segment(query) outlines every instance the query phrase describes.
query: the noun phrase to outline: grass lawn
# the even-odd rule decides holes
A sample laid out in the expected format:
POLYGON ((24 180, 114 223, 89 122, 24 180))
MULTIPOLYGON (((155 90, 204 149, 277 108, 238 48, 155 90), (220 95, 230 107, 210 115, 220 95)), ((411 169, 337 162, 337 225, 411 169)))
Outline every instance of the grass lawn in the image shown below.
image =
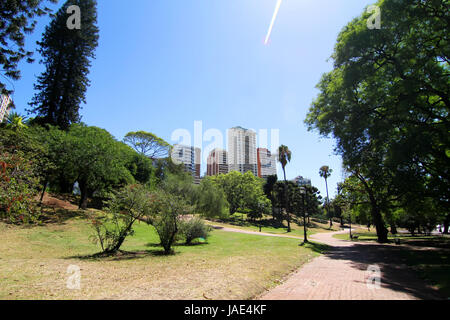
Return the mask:
POLYGON ((87 217, 72 215, 64 219, 41 226, 27 228, 8 225, 0 223, 0 231, 2 238, 0 245, 0 299, 249 299, 280 283, 283 278, 324 250, 324 246, 313 244, 301 248, 297 239, 267 237, 224 232, 219 230, 213 231, 207 244, 192 246, 179 245, 175 247, 175 254, 170 256, 161 255, 162 249, 158 246, 159 240, 154 230, 145 224, 136 224, 136 234, 126 240, 122 248, 127 253, 116 257, 96 259, 89 256, 99 252, 99 248, 89 241, 89 237, 92 233, 87 217), (81 267, 81 290, 70 290, 65 287, 69 276, 66 270, 71 264, 81 267))
MULTIPOLYGON (((263 219, 261 225, 262 225, 261 232, 266 233, 286 235, 303 238, 304 234, 304 229, 302 224, 302 220, 297 222, 294 218, 291 222, 291 232, 287 233, 287 222, 283 220, 283 224, 274 223, 271 218, 267 217, 263 219)), ((259 225, 260 221, 252 222, 246 219, 246 215, 237 214, 225 220, 221 220, 207 221, 209 224, 217 226, 239 229, 250 231, 259 232, 260 230, 259 225)), ((332 232, 340 230, 340 224, 335 222, 334 223, 332 228, 330 229, 328 223, 321 223, 313 218, 307 229, 307 235, 311 235, 322 232, 332 232)))
MULTIPOLYGON (((444 295, 450 298, 450 237, 436 236, 412 236, 409 234, 401 234, 395 235, 389 234, 389 240, 393 241, 396 238, 400 239, 401 246, 398 245, 400 258, 403 262, 417 272, 419 276, 430 284, 437 287, 444 295)), ((360 231, 355 233, 360 238, 352 241, 377 241, 376 233, 360 231)), ((349 234, 340 234, 333 237, 344 240, 349 240, 349 234)))

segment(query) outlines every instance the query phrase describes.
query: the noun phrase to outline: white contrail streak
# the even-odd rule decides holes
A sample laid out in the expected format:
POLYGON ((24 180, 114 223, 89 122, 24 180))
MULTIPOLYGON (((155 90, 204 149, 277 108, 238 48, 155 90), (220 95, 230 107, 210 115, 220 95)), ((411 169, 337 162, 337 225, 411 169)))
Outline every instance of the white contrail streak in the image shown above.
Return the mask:
POLYGON ((278 0, 276 6, 274 14, 268 31, 265 41, 265 45, 267 45, 271 35, 273 27, 275 23, 279 10, 283 0, 278 0))

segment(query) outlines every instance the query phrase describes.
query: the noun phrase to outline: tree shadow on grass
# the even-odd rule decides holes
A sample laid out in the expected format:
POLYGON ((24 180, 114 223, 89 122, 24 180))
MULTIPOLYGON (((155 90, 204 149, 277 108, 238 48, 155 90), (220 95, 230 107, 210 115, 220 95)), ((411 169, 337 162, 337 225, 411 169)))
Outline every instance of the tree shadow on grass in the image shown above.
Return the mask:
POLYGON ((76 218, 89 219, 89 213, 85 211, 79 210, 73 211, 75 210, 60 209, 56 209, 52 207, 42 206, 42 213, 40 219, 42 225, 64 225, 67 221, 71 219, 76 218))
MULTIPOLYGON (((351 246, 335 246, 324 254, 331 259, 350 261, 353 267, 366 272, 370 266, 378 266, 381 270, 381 280, 382 286, 392 290, 409 294, 419 299, 430 300, 438 300, 445 299, 443 292, 439 292, 426 284, 424 280, 420 279, 419 275, 411 270, 411 259, 404 254, 415 257, 417 263, 436 264, 449 270, 450 266, 450 262, 447 255, 447 261, 443 261, 438 259, 431 259, 421 256, 419 252, 406 246, 399 246, 385 245, 366 243, 356 243, 351 246)), ((426 252, 423 254, 430 254, 426 252)))
POLYGON ((91 255, 80 255, 63 258, 68 260, 73 259, 91 261, 119 261, 134 260, 143 259, 149 257, 163 257, 167 256, 167 257, 179 254, 173 250, 170 254, 166 254, 163 249, 159 250, 153 250, 131 251, 126 251, 120 250, 117 252, 112 254, 110 253, 98 253, 91 255))
MULTIPOLYGON (((445 249, 450 249, 450 238, 442 236, 420 236, 408 234, 394 235, 389 234, 389 239, 388 243, 394 243, 397 238, 400 244, 405 245, 420 247, 428 248, 445 249)), ((376 235, 368 233, 354 233, 354 235, 360 237, 357 239, 352 240, 358 242, 371 242, 376 243, 377 239, 376 235)))
POLYGON ((325 244, 314 242, 308 241, 310 242, 300 244, 300 246, 310 249, 315 252, 319 253, 324 254, 332 250, 332 247, 329 246, 325 244))
MULTIPOLYGON (((210 244, 207 242, 193 242, 189 244, 183 243, 177 243, 172 245, 172 247, 176 248, 177 247, 199 247, 204 246, 210 244)), ((149 243, 144 246, 148 247, 161 248, 161 244, 149 243)))
POLYGON ((235 226, 246 227, 262 227, 280 229, 286 229, 287 231, 287 226, 286 226, 281 222, 277 220, 272 219, 254 220, 244 219, 244 220, 240 217, 236 216, 232 216, 228 218, 224 218, 217 220, 211 222, 218 222, 227 224, 235 226))

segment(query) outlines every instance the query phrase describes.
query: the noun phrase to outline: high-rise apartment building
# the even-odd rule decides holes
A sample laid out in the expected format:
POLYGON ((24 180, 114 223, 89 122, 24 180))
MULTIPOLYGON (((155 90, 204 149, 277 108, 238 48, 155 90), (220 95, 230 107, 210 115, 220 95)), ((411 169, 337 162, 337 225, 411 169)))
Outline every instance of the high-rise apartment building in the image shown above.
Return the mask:
POLYGON ((268 149, 264 148, 258 148, 257 151, 257 159, 258 177, 266 179, 270 176, 278 174, 277 173, 277 162, 276 155, 272 155, 270 151, 268 149))
POLYGON ((228 156, 229 171, 237 171, 243 173, 250 171, 256 176, 258 175, 257 164, 256 134, 254 131, 242 128, 243 127, 234 127, 228 131, 228 156))
POLYGON ((301 176, 299 176, 294 179, 293 178, 293 182, 299 186, 311 185, 311 179, 305 178, 301 176))
POLYGON ((10 97, 6 95, 0 95, 0 123, 3 122, 4 118, 8 116, 9 110, 9 108, 11 101, 10 97))
POLYGON ((196 183, 199 183, 200 179, 201 159, 201 148, 195 148, 191 146, 179 145, 174 145, 171 155, 172 160, 177 164, 183 164, 186 171, 192 174, 196 183))
POLYGON ((209 155, 207 161, 207 176, 212 176, 222 174, 227 174, 229 169, 228 162, 228 155, 227 151, 220 149, 215 148, 217 149, 212 150, 209 155))

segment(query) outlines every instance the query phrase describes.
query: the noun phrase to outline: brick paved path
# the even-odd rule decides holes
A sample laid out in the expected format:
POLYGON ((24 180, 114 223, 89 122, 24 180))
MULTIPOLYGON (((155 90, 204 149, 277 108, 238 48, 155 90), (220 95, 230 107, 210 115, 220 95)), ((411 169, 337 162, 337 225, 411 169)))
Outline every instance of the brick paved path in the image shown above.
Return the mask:
POLYGON ((334 248, 329 252, 315 259, 301 268, 287 279, 285 283, 262 295, 259 299, 266 300, 406 300, 429 299, 442 299, 434 289, 429 287, 410 270, 398 260, 399 256, 395 251, 400 249, 392 245, 383 245, 372 243, 354 243, 333 238, 333 235, 344 232, 335 232, 333 233, 321 233, 311 236, 314 241, 324 243, 334 248), (366 271, 370 265, 377 265, 381 272, 381 284, 378 288, 368 287, 366 279, 371 275, 366 271))

